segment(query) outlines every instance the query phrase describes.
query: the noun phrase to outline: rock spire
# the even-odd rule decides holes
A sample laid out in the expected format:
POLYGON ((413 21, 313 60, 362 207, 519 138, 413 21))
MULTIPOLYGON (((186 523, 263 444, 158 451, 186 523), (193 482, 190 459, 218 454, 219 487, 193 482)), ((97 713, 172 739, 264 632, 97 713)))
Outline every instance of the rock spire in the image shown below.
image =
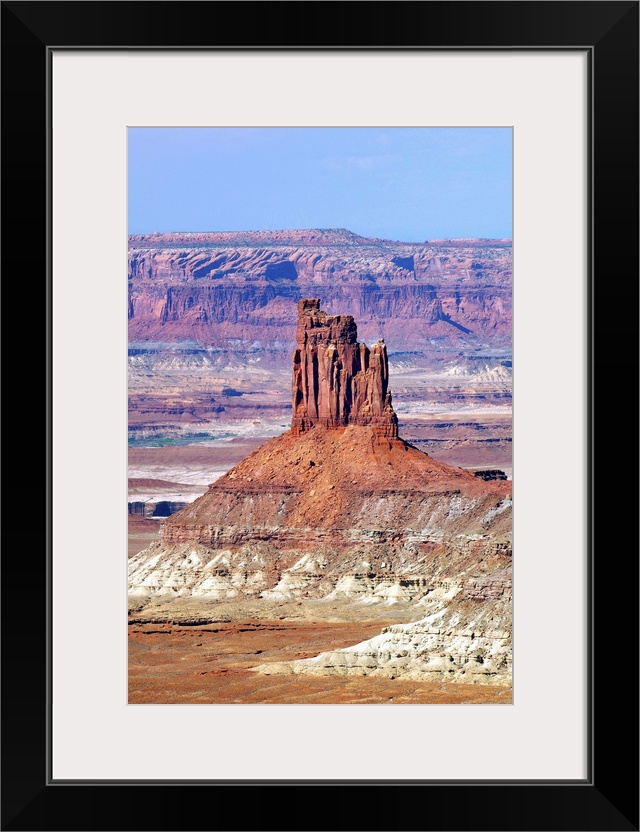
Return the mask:
POLYGON ((292 433, 298 435, 318 426, 337 428, 353 425, 373 426, 379 438, 398 438, 398 421, 392 405, 391 393, 388 389, 388 360, 386 346, 383 339, 369 347, 357 341, 357 327, 351 315, 332 316, 320 310, 320 299, 302 299, 298 304, 297 344, 293 357, 292 404, 293 408, 292 433))

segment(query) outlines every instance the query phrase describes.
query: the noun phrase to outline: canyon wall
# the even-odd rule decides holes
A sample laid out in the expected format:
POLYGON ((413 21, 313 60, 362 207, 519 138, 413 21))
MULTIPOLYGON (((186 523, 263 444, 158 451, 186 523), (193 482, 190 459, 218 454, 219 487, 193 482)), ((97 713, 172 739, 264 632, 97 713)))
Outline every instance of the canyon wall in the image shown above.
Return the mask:
POLYGON ((129 238, 129 335, 131 343, 189 341, 205 347, 245 348, 268 345, 285 353, 295 334, 298 301, 305 297, 321 297, 324 309, 354 316, 359 321, 360 333, 368 342, 382 336, 394 343, 394 351, 419 348, 434 339, 455 344, 510 344, 511 332, 511 240, 450 240, 410 243, 364 238, 339 229, 278 232, 248 232, 244 234, 173 234, 134 236, 129 238))

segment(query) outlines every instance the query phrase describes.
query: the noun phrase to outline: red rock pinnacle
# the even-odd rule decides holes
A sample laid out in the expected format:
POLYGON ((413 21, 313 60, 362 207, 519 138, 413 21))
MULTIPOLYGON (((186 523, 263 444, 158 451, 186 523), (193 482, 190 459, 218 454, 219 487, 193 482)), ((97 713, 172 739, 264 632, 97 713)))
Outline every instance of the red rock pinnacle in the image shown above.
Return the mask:
POLYGON ((376 435, 382 438, 398 438, 398 420, 392 406, 391 394, 388 388, 388 360, 385 342, 381 340, 370 348, 357 341, 357 327, 351 315, 331 316, 320 310, 320 299, 302 299, 298 304, 297 346, 293 358, 293 375, 292 390, 293 402, 292 435, 298 435, 318 425, 329 428, 338 428, 353 424, 374 426, 376 435))

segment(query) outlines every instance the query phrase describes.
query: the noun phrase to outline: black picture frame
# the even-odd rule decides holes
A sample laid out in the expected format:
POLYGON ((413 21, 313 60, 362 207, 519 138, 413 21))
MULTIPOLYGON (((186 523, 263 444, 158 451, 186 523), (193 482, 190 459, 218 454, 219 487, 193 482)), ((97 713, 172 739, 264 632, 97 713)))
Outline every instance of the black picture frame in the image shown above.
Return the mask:
MULTIPOLYGON (((47 521, 26 565, 9 542, 14 522, 33 535, 33 511, 11 513, 2 568, 3 625, 2 770, 2 830, 162 830, 239 829, 638 830, 638 569, 636 523, 613 516, 622 500, 633 519, 638 501, 626 491, 621 499, 620 461, 630 459, 630 437, 637 437, 637 410, 630 414, 629 379, 637 379, 638 241, 638 2, 577 2, 2 2, 3 209, 3 286, 9 310, 25 308, 24 257, 28 251, 28 307, 35 361, 46 407, 22 407, 20 431, 42 439, 41 458, 48 462, 43 484, 25 483, 47 521), (51 369, 50 60, 53 49, 276 48, 293 49, 583 49, 589 54, 591 87, 589 212, 591 232, 589 272, 589 496, 590 692, 589 771, 586 781, 198 781, 59 782, 50 779, 51 661, 49 583, 51 564, 51 369), (23 585, 25 570, 29 573, 29 598, 15 593, 23 585), (614 370, 623 361, 624 375, 619 387, 614 370), (612 408, 612 390, 623 391, 612 408)), ((9 371, 25 350, 12 348, 4 368, 9 371)), ((13 393, 26 389, 20 376, 13 393)))

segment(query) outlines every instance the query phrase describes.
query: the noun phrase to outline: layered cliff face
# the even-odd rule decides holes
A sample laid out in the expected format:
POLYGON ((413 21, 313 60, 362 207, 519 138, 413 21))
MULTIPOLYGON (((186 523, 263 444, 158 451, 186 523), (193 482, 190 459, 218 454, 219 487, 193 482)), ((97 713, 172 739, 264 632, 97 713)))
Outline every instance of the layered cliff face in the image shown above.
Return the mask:
POLYGON ((327 428, 343 427, 349 424, 375 426, 375 435, 391 438, 398 437, 397 417, 393 410, 388 383, 389 372, 386 346, 382 340, 370 348, 357 341, 357 328, 352 316, 330 316, 320 310, 320 299, 302 299, 298 305, 297 345, 293 359, 292 434, 297 435, 318 425, 327 428))
POLYGON ((159 341, 170 342, 190 341, 204 347, 230 347, 237 351, 256 344, 281 343, 284 356, 295 334, 297 301, 322 294, 325 309, 354 315, 366 341, 384 335, 396 351, 428 345, 433 338, 446 343, 509 343, 511 328, 511 242, 507 240, 447 240, 424 243, 405 243, 360 237, 341 228, 304 231, 152 235, 132 236, 129 241, 129 333, 131 342, 159 341))
POLYGON ((339 650, 321 653, 314 658, 261 665, 258 671, 265 674, 297 674, 343 676, 379 676, 429 681, 480 682, 486 684, 503 684, 511 682, 512 662, 512 595, 510 570, 489 577, 467 579, 439 595, 435 592, 425 596, 420 603, 427 613, 421 621, 387 627, 378 635, 358 644, 339 650), (491 595, 478 597, 479 586, 491 595))
POLYGON ((511 556, 511 482, 504 479, 484 480, 471 472, 439 462, 399 438, 388 388, 388 368, 384 343, 369 348, 358 342, 356 324, 350 316, 329 316, 321 310, 318 299, 300 301, 297 343, 293 358, 293 427, 267 442, 210 485, 205 494, 164 522, 160 541, 129 560, 130 593, 138 598, 190 596, 218 600, 248 597, 267 602, 288 599, 330 600, 353 604, 409 604, 425 612, 416 629, 392 629, 368 643, 311 661, 267 668, 265 672, 391 673, 416 678, 436 678, 433 673, 460 680, 506 682, 510 674, 511 556))

